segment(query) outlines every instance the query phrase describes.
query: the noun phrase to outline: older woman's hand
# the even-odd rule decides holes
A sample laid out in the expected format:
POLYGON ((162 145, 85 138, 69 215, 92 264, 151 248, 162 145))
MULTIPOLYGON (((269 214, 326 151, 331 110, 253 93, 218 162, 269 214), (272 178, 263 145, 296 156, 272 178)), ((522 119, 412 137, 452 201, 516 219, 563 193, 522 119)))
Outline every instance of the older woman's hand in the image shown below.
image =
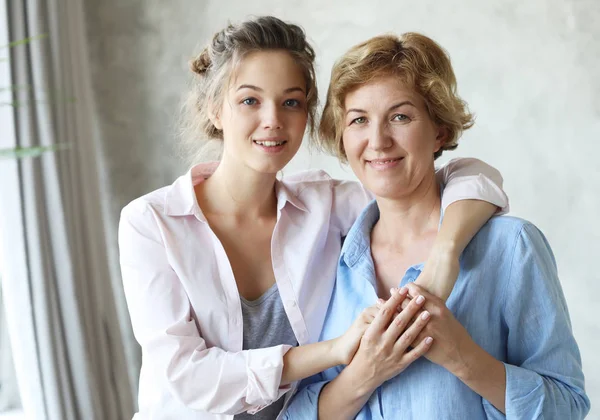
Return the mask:
POLYGON ((429 336, 434 339, 434 343, 429 351, 425 356, 428 360, 445 368, 457 376, 470 363, 469 358, 475 353, 474 350, 479 347, 472 339, 465 328, 458 322, 452 313, 446 306, 443 300, 433 295, 415 283, 410 283, 406 286, 409 292, 409 295, 414 296, 422 295, 427 299, 423 309, 430 313, 430 322, 423 328, 413 344, 414 347, 423 339, 429 336))
POLYGON ((429 350, 433 341, 429 336, 423 335, 418 344, 413 344, 416 337, 420 335, 430 319, 429 312, 420 310, 426 298, 420 297, 413 299, 405 309, 397 314, 397 308, 407 296, 407 288, 399 290, 393 288, 391 298, 381 306, 380 311, 366 330, 363 336, 358 350, 349 366, 353 373, 363 381, 363 385, 374 389, 382 383, 398 374, 429 350), (412 343, 414 348, 407 351, 412 343), (411 324, 412 320, 416 315, 417 319, 411 324))

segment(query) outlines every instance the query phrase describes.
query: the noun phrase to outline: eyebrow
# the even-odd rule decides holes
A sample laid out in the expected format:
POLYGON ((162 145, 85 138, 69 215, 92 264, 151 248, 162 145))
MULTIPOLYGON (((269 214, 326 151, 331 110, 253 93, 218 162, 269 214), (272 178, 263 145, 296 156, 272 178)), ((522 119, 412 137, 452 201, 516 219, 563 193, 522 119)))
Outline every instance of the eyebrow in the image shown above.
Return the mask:
MULTIPOLYGON (((259 92, 263 92, 263 89, 259 87, 253 85, 247 84, 242 84, 237 88, 237 92, 238 91, 242 89, 251 89, 259 92)), ((304 93, 304 89, 303 89, 299 87, 292 87, 287 89, 286 90, 285 88, 284 93, 289 93, 297 91, 304 93)))
MULTIPOLYGON (((415 107, 415 105, 410 101, 406 100, 393 105, 388 110, 388 112, 400 107, 404 105, 409 105, 415 107)), ((365 110, 356 108, 352 108, 348 110, 347 109, 346 115, 352 112, 361 113, 368 113, 365 110)))

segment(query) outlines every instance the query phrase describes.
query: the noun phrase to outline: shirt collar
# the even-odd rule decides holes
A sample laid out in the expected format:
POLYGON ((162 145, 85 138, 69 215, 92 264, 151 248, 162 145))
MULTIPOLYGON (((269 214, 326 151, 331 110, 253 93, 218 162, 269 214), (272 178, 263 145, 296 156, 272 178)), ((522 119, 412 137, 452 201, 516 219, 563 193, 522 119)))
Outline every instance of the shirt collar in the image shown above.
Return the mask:
POLYGON ((285 182, 277 179, 275 189, 276 187, 277 205, 280 211, 285 205, 288 202, 298 209, 305 212, 310 212, 304 203, 298 196, 299 191, 297 192, 288 187, 285 182))
MULTIPOLYGON (((348 267, 354 266, 365 252, 370 250, 370 235, 373 228, 379 219, 380 215, 379 209, 376 200, 372 200, 361 213, 353 225, 345 238, 340 257, 348 267)), ((440 210, 440 220, 438 226, 438 230, 441 225, 443 219, 444 211, 443 206, 440 210)), ((440 184, 440 198, 443 192, 444 186, 440 184)), ((414 266, 422 270, 423 264, 418 264, 414 266)))
POLYGON ((346 237, 341 252, 341 257, 350 268, 356 263, 365 252, 370 250, 370 234, 375 224, 379 219, 380 214, 377 202, 373 199, 361 213, 351 228, 346 237))
MULTIPOLYGON (((211 176, 215 171, 220 162, 209 162, 198 164, 193 167, 185 174, 181 176, 169 187, 165 197, 165 214, 171 216, 182 216, 193 215, 202 220, 204 220, 201 210, 197 202, 194 187, 199 183, 211 176)), ((276 180, 276 193, 278 210, 281 210, 285 205, 288 202, 300 210, 308 212, 308 209, 303 202, 292 189, 291 189, 282 181, 276 180)))

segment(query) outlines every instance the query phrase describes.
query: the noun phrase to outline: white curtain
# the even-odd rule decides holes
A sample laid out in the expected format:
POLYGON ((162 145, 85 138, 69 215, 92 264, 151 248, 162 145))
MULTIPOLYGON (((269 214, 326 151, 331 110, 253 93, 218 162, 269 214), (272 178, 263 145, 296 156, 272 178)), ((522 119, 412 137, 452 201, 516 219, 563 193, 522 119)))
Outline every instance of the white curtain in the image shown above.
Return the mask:
POLYGON ((99 171, 98 148, 81 0, 0 0, 0 19, 3 13, 8 23, 8 34, 0 34, 3 39, 16 40, 45 34, 49 37, 9 49, 10 60, 0 62, 0 75, 10 78, 10 84, 25 87, 14 92, 15 106, 0 108, 0 147, 46 145, 67 143, 69 148, 40 158, 0 162, 0 237, 4 259, 3 291, 6 317, 11 339, 21 399, 27 418, 55 420, 87 419, 112 420, 131 418, 134 405, 106 252, 99 171))

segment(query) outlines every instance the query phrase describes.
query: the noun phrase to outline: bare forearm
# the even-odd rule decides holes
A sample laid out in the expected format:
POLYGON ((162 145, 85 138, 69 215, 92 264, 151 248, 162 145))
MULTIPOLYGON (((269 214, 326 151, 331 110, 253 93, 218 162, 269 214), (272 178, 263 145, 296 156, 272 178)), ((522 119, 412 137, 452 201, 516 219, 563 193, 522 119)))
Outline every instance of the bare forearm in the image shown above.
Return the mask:
POLYGON ((481 228, 493 215, 497 210, 496 206, 485 201, 475 200, 461 200, 453 203, 448 206, 444 213, 444 217, 434 245, 434 251, 449 253, 458 257, 470 241, 481 228))
POLYGON ((357 414, 367 402, 376 387, 371 387, 358 379, 353 372, 352 365, 348 365, 338 376, 323 388, 319 397, 318 406, 318 419, 354 419, 357 414))
POLYGON ((284 355, 284 364, 282 376, 281 385, 286 385, 292 382, 303 379, 342 363, 334 349, 335 340, 325 341, 292 348, 284 355))
POLYGON ((485 223, 496 211, 496 206, 484 201, 472 200, 463 200, 451 204, 446 210, 443 221, 430 254, 426 262, 424 275, 417 282, 427 290, 445 301, 450 295, 456 281, 459 271, 459 256, 473 237, 485 223))
POLYGON ((453 373, 464 383, 475 392, 488 401, 504 414, 505 412, 506 374, 504 364, 496 359, 477 345, 462 368, 453 373))

